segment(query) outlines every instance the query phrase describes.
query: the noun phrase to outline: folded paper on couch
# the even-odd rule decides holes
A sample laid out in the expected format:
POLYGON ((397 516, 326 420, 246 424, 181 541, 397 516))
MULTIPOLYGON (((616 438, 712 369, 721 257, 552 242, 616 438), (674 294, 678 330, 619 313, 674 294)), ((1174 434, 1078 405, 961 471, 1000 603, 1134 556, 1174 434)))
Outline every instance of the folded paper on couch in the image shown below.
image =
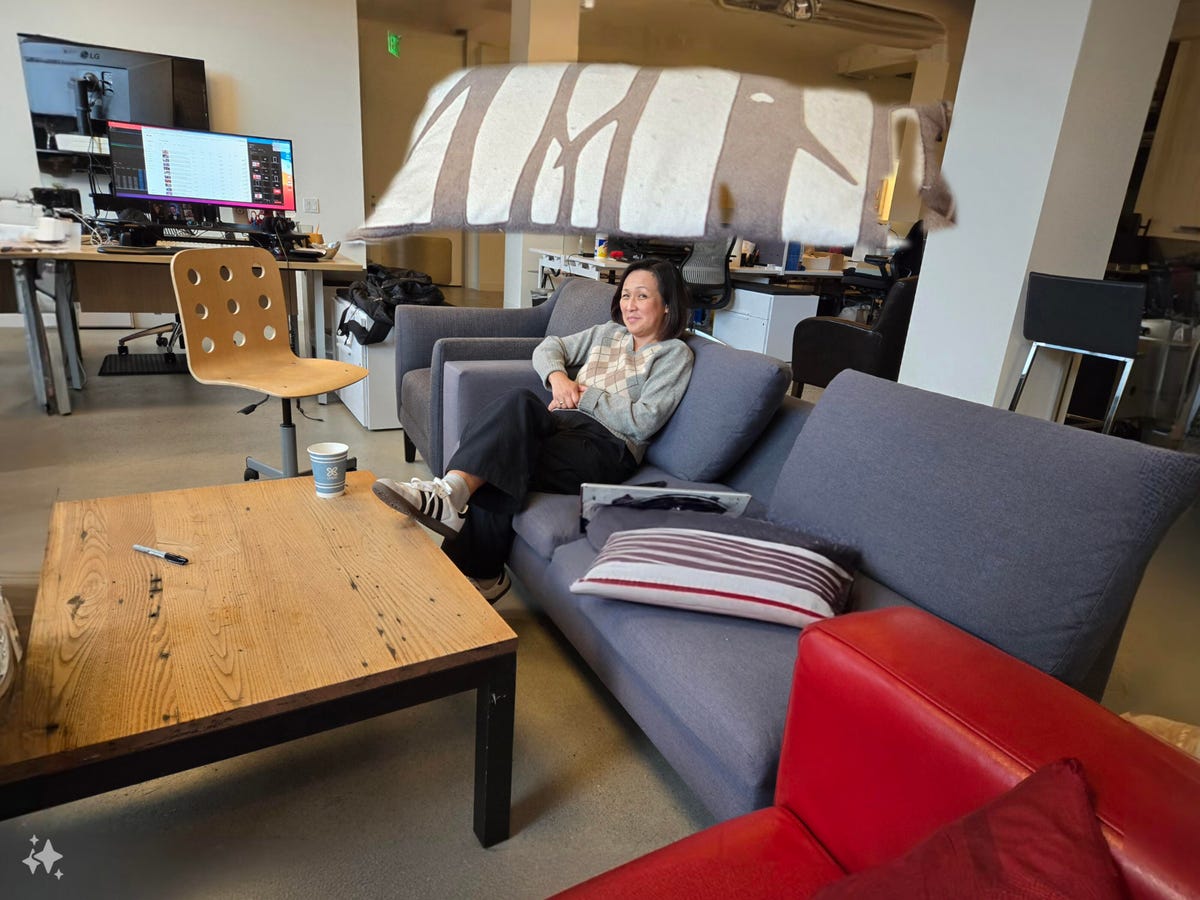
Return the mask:
POLYGON ((352 236, 370 241, 428 229, 498 229, 526 232, 597 231, 617 235, 695 240, 733 237, 887 249, 887 226, 876 221, 875 188, 893 171, 892 116, 914 116, 920 127, 927 228, 953 222, 953 199, 939 172, 934 143, 943 139, 948 125, 948 105, 878 107, 865 92, 806 88, 777 79, 708 68, 659 69, 617 64, 542 63, 478 67, 459 71, 434 87, 416 124, 406 160, 368 220, 352 236))

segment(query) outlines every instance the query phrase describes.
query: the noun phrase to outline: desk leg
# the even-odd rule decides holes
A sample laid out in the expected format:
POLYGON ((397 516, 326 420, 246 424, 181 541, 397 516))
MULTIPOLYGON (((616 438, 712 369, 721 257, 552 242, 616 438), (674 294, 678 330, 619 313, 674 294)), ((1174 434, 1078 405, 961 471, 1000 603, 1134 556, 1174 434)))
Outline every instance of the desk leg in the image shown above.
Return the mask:
POLYGON ((516 655, 514 651, 496 660, 487 679, 477 690, 476 743, 474 799, 474 830, 483 847, 488 847, 508 838, 510 830, 510 817, 514 724, 516 655))
POLYGON ((86 383, 86 375, 83 369, 77 316, 75 310, 75 302, 76 298, 73 263, 56 259, 55 264, 55 311, 58 324, 59 338, 64 359, 68 368, 70 387, 80 391, 86 383))
POLYGON ((58 410, 55 394, 55 386, 51 371, 49 349, 44 327, 36 297, 35 274, 36 260, 11 260, 11 265, 19 310, 24 320, 25 341, 28 354, 36 401, 49 414, 55 414, 58 410))
POLYGON ((312 349, 310 341, 309 322, 310 315, 309 306, 311 301, 310 284, 305 271, 295 269, 294 274, 296 317, 296 354, 304 359, 312 356, 312 349))
MULTIPOLYGON (((302 348, 299 355, 306 357, 311 356, 320 359, 327 358, 326 330, 323 274, 320 270, 311 269, 297 271, 297 301, 298 329, 302 337, 297 344, 302 348), (308 318, 311 311, 311 335, 309 329, 308 318), (310 346, 307 342, 311 336, 312 342, 310 346)), ((318 403, 323 404, 327 403, 327 394, 317 394, 318 403)))

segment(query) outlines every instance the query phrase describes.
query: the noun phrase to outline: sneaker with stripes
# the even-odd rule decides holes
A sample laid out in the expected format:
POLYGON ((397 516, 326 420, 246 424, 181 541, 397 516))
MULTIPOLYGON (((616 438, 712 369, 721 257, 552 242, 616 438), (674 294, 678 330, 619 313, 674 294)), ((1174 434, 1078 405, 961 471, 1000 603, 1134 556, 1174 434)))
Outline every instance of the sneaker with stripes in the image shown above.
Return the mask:
POLYGON ((491 578, 478 578, 467 576, 470 582, 489 603, 496 603, 511 587, 511 580, 506 570, 502 570, 499 575, 491 578))
POLYGON ((373 483, 373 493, 388 506, 414 519, 419 523, 448 538, 456 537, 463 525, 466 507, 460 510, 456 509, 452 501, 450 488, 440 477, 429 480, 413 479, 406 484, 382 478, 373 483))

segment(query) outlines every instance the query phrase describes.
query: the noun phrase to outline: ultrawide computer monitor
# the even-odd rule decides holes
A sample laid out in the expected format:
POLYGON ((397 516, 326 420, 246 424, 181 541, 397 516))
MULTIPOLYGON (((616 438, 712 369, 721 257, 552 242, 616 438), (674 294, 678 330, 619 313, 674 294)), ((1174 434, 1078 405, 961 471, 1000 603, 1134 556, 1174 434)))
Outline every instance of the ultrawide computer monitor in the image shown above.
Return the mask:
POLYGON ((290 140, 181 129, 112 121, 108 123, 114 194, 117 198, 199 203, 285 212, 296 210, 292 146, 290 140))

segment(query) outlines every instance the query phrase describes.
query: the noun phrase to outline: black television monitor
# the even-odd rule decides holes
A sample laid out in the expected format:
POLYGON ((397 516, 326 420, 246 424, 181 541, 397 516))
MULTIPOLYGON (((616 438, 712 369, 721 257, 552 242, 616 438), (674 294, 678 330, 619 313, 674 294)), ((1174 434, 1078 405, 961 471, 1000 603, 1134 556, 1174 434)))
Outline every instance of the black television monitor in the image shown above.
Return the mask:
POLYGON ((36 146, 41 150, 54 149, 56 135, 104 136, 107 131, 107 122, 112 119, 205 130, 209 123, 205 72, 203 60, 82 43, 43 35, 18 34, 18 42, 36 146))
POLYGON ((292 146, 291 140, 163 127, 109 120, 109 131, 113 192, 119 199, 206 204, 283 212, 296 210, 292 146))

